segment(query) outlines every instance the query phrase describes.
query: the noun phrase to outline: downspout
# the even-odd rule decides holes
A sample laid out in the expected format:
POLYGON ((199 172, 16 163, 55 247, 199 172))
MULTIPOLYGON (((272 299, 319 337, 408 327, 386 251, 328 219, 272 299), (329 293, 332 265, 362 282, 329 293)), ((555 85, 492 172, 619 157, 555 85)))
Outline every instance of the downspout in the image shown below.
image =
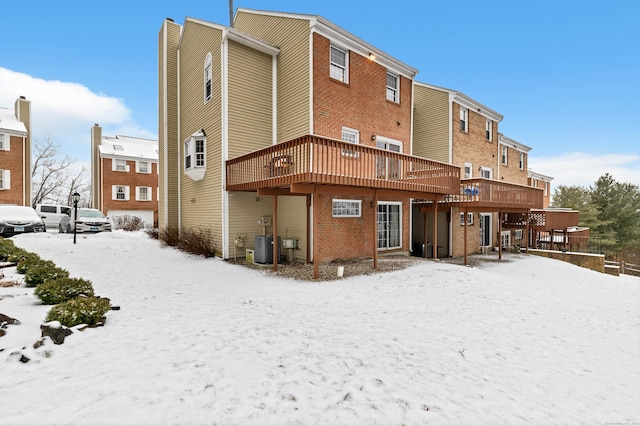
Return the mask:
POLYGON ((162 131, 164 135, 163 142, 163 158, 160 160, 163 164, 164 174, 164 178, 162 191, 164 196, 163 199, 163 222, 166 228, 168 226, 168 186, 167 182, 168 174, 168 156, 167 152, 168 146, 167 142, 168 134, 168 126, 167 122, 168 118, 167 93, 167 70, 168 66, 167 59, 167 52, 168 48, 167 43, 167 26, 165 22, 163 33, 163 44, 164 48, 162 53, 164 66, 162 73, 163 97, 163 114, 162 131))
POLYGON ((222 123, 221 127, 222 151, 221 155, 222 159, 221 173, 222 183, 222 240, 222 258, 226 260, 229 256, 229 250, 228 246, 229 238, 229 194, 226 188, 226 161, 228 158, 228 141, 229 133, 228 122, 229 118, 228 111, 228 50, 229 46, 228 41, 228 30, 224 29, 222 37, 221 48, 221 114, 222 123))
MULTIPOLYGON (((180 54, 180 50, 178 50, 176 57, 177 66, 176 81, 177 104, 176 108, 177 120, 177 138, 176 142, 177 146, 177 157, 176 155, 177 163, 177 225, 179 232, 182 227, 182 220, 181 222, 182 214, 181 185, 182 176, 181 169, 183 163, 181 153, 183 147, 181 133, 181 85, 180 81, 181 77, 180 54)), ((167 184, 167 192, 168 190, 168 182, 167 184)))
MULTIPOLYGON (((26 157, 26 147, 27 139, 26 134, 23 138, 23 150, 22 161, 23 163, 22 168, 23 172, 22 181, 22 193, 23 205, 27 206, 27 173, 31 173, 31 171, 27 170, 26 157)), ((30 199, 28 205, 31 206, 31 201, 30 199)), ((9 138, 10 140, 10 135, 9 138)))

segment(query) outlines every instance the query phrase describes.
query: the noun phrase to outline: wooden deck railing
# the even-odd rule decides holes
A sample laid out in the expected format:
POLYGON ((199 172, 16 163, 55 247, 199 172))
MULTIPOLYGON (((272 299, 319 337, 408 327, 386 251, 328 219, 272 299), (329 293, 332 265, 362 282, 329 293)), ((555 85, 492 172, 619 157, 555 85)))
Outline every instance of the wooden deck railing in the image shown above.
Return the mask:
POLYGON ((532 220, 531 225, 546 231, 559 230, 580 225, 579 224, 579 212, 575 210, 563 210, 546 209, 542 210, 532 210, 531 213, 532 220))
POLYGON ((230 191, 254 191, 260 188, 270 188, 285 187, 293 183, 313 183, 411 191, 435 194, 450 194, 457 191, 460 184, 460 167, 427 159, 356 144, 313 136, 304 136, 287 142, 281 143, 231 159, 226 162, 226 189, 230 191))
POLYGON ((445 201, 459 207, 474 207, 514 209, 527 209, 542 208, 543 202, 543 190, 525 185, 521 185, 480 178, 463 179, 460 185, 459 192, 445 197, 445 201))

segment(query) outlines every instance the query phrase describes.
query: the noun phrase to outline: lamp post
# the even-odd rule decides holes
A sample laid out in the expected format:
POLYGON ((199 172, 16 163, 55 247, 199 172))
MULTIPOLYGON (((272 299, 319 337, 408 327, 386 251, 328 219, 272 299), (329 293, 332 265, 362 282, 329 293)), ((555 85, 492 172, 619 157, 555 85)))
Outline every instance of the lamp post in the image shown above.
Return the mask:
POLYGON ((73 243, 76 244, 76 238, 77 224, 76 226, 77 220, 77 206, 80 199, 80 195, 76 190, 71 196, 71 198, 74 204, 74 236, 73 243))

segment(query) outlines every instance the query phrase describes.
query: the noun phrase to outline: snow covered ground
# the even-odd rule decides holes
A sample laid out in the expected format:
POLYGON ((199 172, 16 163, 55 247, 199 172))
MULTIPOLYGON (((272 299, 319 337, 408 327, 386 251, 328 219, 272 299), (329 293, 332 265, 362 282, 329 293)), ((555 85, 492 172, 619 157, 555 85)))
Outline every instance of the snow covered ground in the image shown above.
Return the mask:
POLYGON ((0 288, 0 312, 20 320, 22 325, 10 325, 0 346, 0 424, 131 425, 314 425, 489 425, 550 424, 573 425, 639 424, 640 420, 640 279, 627 276, 613 277, 548 259, 520 254, 474 268, 428 261, 401 271, 357 277, 347 277, 338 281, 313 283, 279 279, 216 259, 197 258, 160 245, 143 234, 119 232, 80 236, 74 246, 71 235, 51 233, 15 236, 15 243, 70 271, 72 276, 91 279, 97 294, 111 299, 121 310, 107 313, 107 326, 74 333, 60 347, 49 343, 35 350, 31 346, 40 336, 39 328, 49 308, 40 305, 32 290, 24 287, 0 288), (32 361, 23 364, 13 352, 20 348, 32 361))

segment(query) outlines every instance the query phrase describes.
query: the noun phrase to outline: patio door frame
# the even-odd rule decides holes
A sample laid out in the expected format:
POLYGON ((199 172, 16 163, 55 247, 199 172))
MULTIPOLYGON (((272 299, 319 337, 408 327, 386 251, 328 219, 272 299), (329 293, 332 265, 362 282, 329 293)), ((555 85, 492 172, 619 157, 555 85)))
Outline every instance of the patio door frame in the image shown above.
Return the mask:
POLYGON ((382 201, 377 203, 376 213, 377 245, 377 250, 384 250, 397 249, 402 247, 402 202, 382 201), (396 241, 397 239, 397 245, 390 245, 396 241))

